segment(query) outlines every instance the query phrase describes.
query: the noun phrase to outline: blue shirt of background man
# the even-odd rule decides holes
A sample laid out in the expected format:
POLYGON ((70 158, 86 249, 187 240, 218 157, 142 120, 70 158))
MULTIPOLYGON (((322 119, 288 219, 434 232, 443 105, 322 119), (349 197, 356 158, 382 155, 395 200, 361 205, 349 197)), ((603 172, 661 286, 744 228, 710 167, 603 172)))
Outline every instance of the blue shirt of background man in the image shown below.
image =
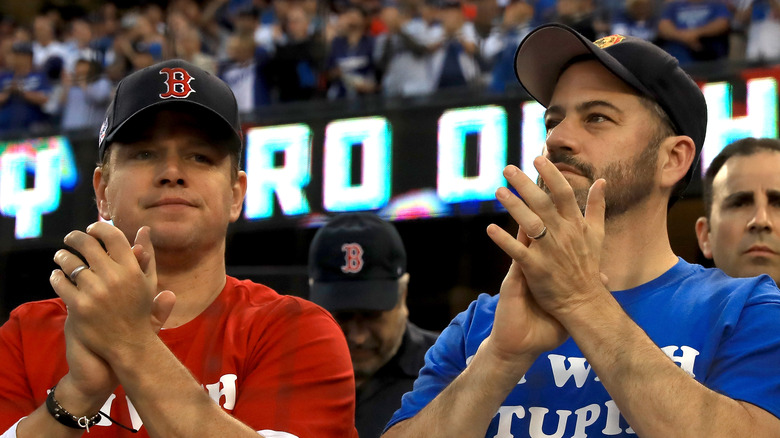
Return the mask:
POLYGON ((557 16, 557 7, 556 9, 557 0, 532 0, 530 3, 534 6, 534 10, 532 20, 532 26, 534 27, 554 21, 557 16))
POLYGON ((657 36, 658 21, 656 17, 644 20, 637 20, 630 16, 624 9, 618 12, 613 20, 612 29, 612 33, 640 38, 650 42, 654 42, 657 36))
POLYGON ((489 90, 497 92, 502 92, 509 88, 515 88, 519 86, 515 75, 515 54, 518 46, 527 32, 521 33, 517 29, 513 29, 504 34, 504 47, 496 56, 493 66, 489 90))
MULTIPOLYGON (((374 38, 364 34, 355 46, 351 46, 345 36, 339 36, 334 38, 331 44, 331 49, 327 61, 327 70, 339 68, 342 76, 351 75, 375 81, 375 70, 373 62, 373 58, 374 38)), ((347 93, 343 80, 335 80, 328 92, 328 97, 332 98, 337 97, 345 97, 347 93)))
MULTIPOLYGON (((751 22, 758 22, 763 21, 771 17, 772 11, 772 7, 771 2, 774 0, 752 0, 751 22)), ((780 41, 777 43, 780 44, 780 41)))
MULTIPOLYGON (((776 371, 780 360, 780 292, 769 276, 734 279, 715 269, 708 269, 679 260, 677 264, 659 277, 632 289, 612 293, 626 312, 668 356, 695 379, 716 392, 757 405, 776 416, 780 416, 780 374, 776 371)), ((604 436, 637 437, 571 338, 559 347, 539 357, 504 402, 492 420, 485 435, 491 438, 546 436, 569 438, 577 436, 604 436)), ((456 317, 426 354, 425 364, 411 392, 404 395, 401 407, 389 422, 388 427, 417 414, 463 371, 491 331, 498 297, 482 294, 468 309, 456 317)))
POLYGON ((438 82, 438 89, 441 89, 466 86, 467 82, 464 74, 459 62, 459 56, 465 50, 459 41, 454 40, 445 41, 445 53, 441 73, 438 82))
MULTIPOLYGON (((665 5, 661 15, 661 19, 668 19, 679 29, 691 29, 700 27, 710 23, 719 18, 731 19, 731 14, 724 3, 717 1, 701 1, 697 2, 687 1, 675 1, 665 5)), ((683 64, 698 60, 711 60, 726 57, 728 52, 727 35, 720 38, 715 37, 700 39, 704 47, 701 51, 696 53, 682 43, 674 41, 669 41, 662 47, 668 52, 679 60, 683 64)))
MULTIPOLYGON (((48 117, 42 110, 41 106, 30 103, 18 94, 10 94, 9 98, 0 108, 0 132, 19 131, 29 130, 35 124, 45 121, 48 117)), ((38 91, 48 93, 51 91, 51 86, 46 77, 42 72, 34 71, 19 79, 22 87, 25 91, 38 91)), ((0 75, 0 89, 4 90, 8 90, 11 86, 14 80, 14 76, 13 72, 6 72, 0 75)))

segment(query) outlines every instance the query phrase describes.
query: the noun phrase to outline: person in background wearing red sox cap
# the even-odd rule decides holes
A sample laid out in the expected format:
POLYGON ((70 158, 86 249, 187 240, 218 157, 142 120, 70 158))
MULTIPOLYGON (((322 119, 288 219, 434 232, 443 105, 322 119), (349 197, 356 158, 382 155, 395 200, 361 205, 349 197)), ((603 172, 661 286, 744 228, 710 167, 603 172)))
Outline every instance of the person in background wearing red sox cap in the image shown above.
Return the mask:
POLYGON ((644 40, 616 35, 592 43, 564 25, 551 24, 534 29, 521 43, 516 54, 516 75, 528 93, 546 108, 547 137, 543 155, 533 162, 540 175, 538 186, 515 166, 507 166, 503 174, 519 196, 501 186, 495 195, 520 226, 516 238, 493 224, 486 229, 490 238, 514 260, 497 296, 482 295, 444 330, 428 354, 419 378, 388 425, 384 437, 596 437, 780 437, 780 292, 768 276, 734 279, 720 271, 691 264, 673 254, 667 232, 667 210, 693 171, 706 129, 706 104, 699 88, 667 53, 644 40))
POLYGON ((227 226, 239 218, 248 180, 240 166, 242 139, 236 99, 225 82, 182 60, 170 60, 133 73, 118 84, 99 137, 99 163, 92 176, 98 211, 102 220, 64 237, 65 248, 53 255, 58 266, 49 279, 59 299, 24 304, 12 312, 9 321, 0 328, 0 430, 3 438, 96 436, 101 437, 129 436, 125 429, 140 429, 136 437, 354 437, 354 383, 346 342, 334 319, 323 309, 303 299, 280 295, 265 286, 227 276, 224 260, 227 226))
POLYGON ((318 231, 311 242, 309 255, 310 299, 332 313, 346 336, 355 375, 356 387, 356 425, 360 438, 378 438, 391 415, 400 407, 401 397, 410 390, 424 362, 424 354, 435 341, 438 334, 420 328, 409 321, 406 300, 410 275, 406 269, 406 253, 401 237, 392 224, 371 213, 348 213, 335 216, 318 231))

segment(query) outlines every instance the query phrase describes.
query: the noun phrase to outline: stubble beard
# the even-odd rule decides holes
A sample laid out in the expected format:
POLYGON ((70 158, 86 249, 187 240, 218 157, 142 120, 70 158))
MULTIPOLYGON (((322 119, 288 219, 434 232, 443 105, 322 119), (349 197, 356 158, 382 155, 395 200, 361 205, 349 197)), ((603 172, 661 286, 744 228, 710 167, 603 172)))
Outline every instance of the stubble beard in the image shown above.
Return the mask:
MULTIPOLYGON (((593 165, 581 161, 570 154, 557 151, 550 153, 548 157, 552 163, 560 163, 573 167, 587 179, 588 185, 572 187, 576 201, 583 216, 587 204, 589 189, 597 179, 602 178, 608 181, 605 196, 605 222, 624 214, 633 207, 639 204, 649 197, 651 192, 660 143, 660 139, 653 139, 647 146, 630 160, 613 162, 608 164, 598 173, 593 165)), ((540 176, 536 184, 550 195, 549 189, 540 176)))

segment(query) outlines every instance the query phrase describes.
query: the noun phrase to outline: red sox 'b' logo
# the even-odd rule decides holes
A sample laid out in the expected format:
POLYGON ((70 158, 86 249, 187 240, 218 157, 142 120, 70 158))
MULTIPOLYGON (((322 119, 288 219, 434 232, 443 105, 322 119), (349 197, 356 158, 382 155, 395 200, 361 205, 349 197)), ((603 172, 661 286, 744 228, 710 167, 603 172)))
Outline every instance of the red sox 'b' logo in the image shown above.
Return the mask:
POLYGON ((342 245, 341 249, 345 254, 345 265, 341 267, 342 272, 350 274, 354 274, 360 272, 364 264, 363 257, 364 252, 362 246, 357 243, 347 243, 342 245))
POLYGON ((160 74, 165 74, 166 78, 165 83, 167 87, 167 91, 159 95, 162 99, 173 98, 187 98, 191 93, 195 92, 190 85, 190 83, 194 78, 185 70, 181 68, 164 68, 160 70, 160 74))

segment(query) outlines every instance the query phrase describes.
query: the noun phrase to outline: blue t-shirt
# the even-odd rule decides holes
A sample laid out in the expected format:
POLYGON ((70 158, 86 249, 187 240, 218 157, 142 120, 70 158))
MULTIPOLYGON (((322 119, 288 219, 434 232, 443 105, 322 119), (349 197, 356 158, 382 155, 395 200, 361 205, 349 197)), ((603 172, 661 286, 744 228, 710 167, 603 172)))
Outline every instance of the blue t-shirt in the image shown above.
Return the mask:
POLYGON ((558 0, 531 0, 530 2, 534 7, 532 22, 533 27, 535 27, 547 23, 555 21, 557 14, 556 5, 558 0))
MULTIPOLYGON (((696 2, 682 0, 667 3, 662 10, 661 19, 668 19, 679 29, 691 29, 700 27, 710 23, 717 19, 724 18, 730 21, 731 15, 726 5, 722 1, 713 0, 696 2)), ((720 36, 699 39, 704 48, 696 53, 683 44, 675 41, 668 41, 662 46, 666 51, 677 58, 681 64, 699 60, 713 60, 727 56, 728 48, 727 32, 720 36)))
POLYGON ((612 33, 627 36, 632 36, 652 42, 657 38, 658 19, 654 17, 644 20, 637 20, 624 10, 620 10, 616 15, 612 23, 612 33))
MULTIPOLYGON (((690 264, 681 259, 676 265, 658 278, 636 288, 612 293, 625 311, 667 355, 698 381, 711 389, 734 399, 747 401, 780 417, 780 292, 769 276, 735 280, 718 270, 690 264)), ((540 356, 504 402, 490 424, 485 436, 501 438, 539 436, 573 437, 578 436, 636 436, 574 342, 570 339, 558 348, 540 356)), ((413 416, 423 408, 462 372, 491 330, 498 297, 482 294, 467 310, 457 316, 426 355, 425 364, 411 392, 404 395, 401 407, 390 420, 388 427, 413 416)))
MULTIPOLYGON (((374 38, 365 34, 355 46, 351 46, 347 38, 343 36, 335 37, 331 44, 331 49, 327 61, 327 69, 339 68, 343 78, 347 78, 351 76, 358 77, 365 80, 371 81, 375 81, 375 69, 373 58, 374 38)), ((335 98, 348 96, 347 88, 344 83, 343 79, 338 79, 332 84, 328 92, 328 97, 335 98)))
POLYGON ((754 0, 752 3, 751 18, 751 22, 758 22, 770 19, 772 19, 772 9, 771 0, 754 0))
MULTIPOLYGON (((26 100, 19 94, 12 94, 4 104, 0 106, 0 133, 14 131, 23 131, 28 130, 36 124, 46 121, 48 117, 43 111, 41 106, 31 103, 26 100)), ((51 90, 51 86, 47 79, 45 73, 34 71, 29 73, 25 76, 17 79, 21 87, 26 91, 34 91, 43 92, 48 94, 51 90)), ((10 72, 0 73, 0 90, 8 90, 14 82, 14 73, 10 72)))

